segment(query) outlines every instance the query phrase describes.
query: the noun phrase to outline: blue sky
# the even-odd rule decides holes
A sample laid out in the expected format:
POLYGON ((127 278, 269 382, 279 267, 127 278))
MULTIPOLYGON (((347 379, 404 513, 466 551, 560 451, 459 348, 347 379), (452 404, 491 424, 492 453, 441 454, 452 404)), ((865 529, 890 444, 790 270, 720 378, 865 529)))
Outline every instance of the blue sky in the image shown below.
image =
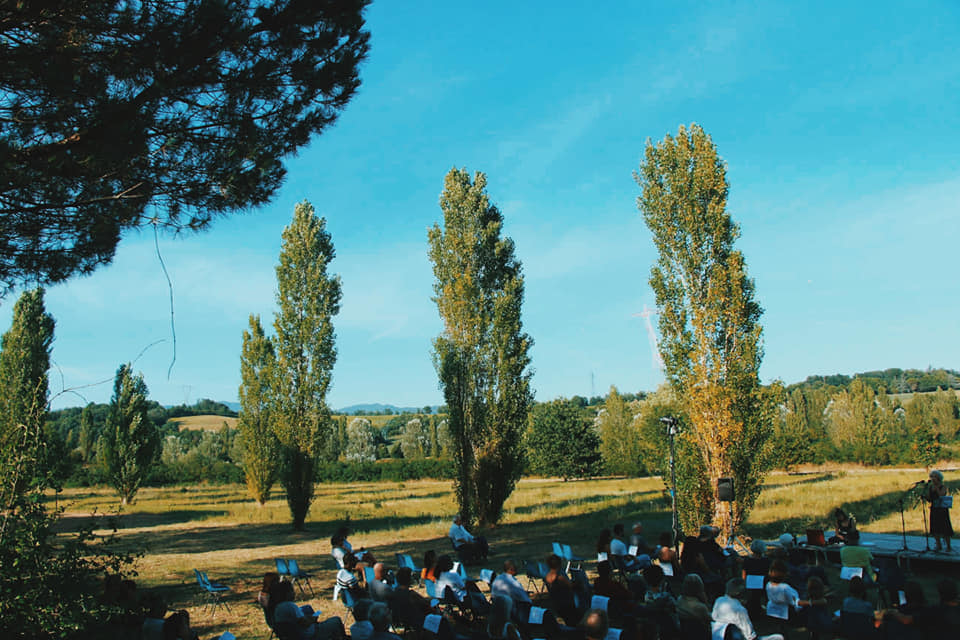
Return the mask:
MULTIPOLYGON (((643 321, 633 315, 655 302, 646 280, 656 252, 635 206, 638 188, 632 178, 648 138, 657 139, 695 121, 710 133, 728 165, 731 213, 742 228, 740 244, 764 309, 765 349, 762 378, 794 382, 812 374, 894 367, 960 367, 957 252, 960 245, 960 6, 956 2, 866 3, 739 3, 379 2, 367 11, 373 45, 360 92, 333 128, 288 162, 289 178, 270 206, 220 221, 205 235, 160 238, 160 247, 174 286, 177 351, 172 373, 168 293, 150 232, 128 234, 111 266, 48 291, 48 307, 57 320, 52 393, 111 379, 117 367, 157 340, 136 362, 155 399, 165 404, 237 398, 241 334, 251 312, 272 323, 274 272, 282 231, 298 201, 308 198, 326 219, 338 253, 332 267, 343 279, 342 311, 336 319, 339 355, 329 400, 332 407, 375 401, 418 406, 442 402, 430 356, 430 342, 441 327, 431 296, 432 274, 426 255, 426 229, 440 218, 438 199, 445 173, 453 166, 486 172, 489 194, 502 210, 526 275, 525 329, 533 336, 536 399, 605 392, 612 383, 625 391, 654 389, 663 378, 653 364, 643 321)), ((54 408, 110 399, 110 382, 56 396, 54 408)), ((0 305, 0 326, 8 327, 13 294, 0 305)))

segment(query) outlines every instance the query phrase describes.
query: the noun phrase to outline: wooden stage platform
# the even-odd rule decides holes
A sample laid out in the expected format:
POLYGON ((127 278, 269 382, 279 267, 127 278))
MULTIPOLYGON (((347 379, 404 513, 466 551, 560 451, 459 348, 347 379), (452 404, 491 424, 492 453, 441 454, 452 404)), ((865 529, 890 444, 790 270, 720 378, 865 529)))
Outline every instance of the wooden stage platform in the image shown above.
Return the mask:
MULTIPOLYGON (((904 537, 900 534, 886 534, 872 533, 860 531, 860 545, 869 549, 874 557, 897 559, 899 565, 910 567, 911 562, 956 564, 960 565, 960 540, 954 540, 952 552, 933 552, 935 545, 934 539, 930 537, 928 552, 925 536, 906 535, 906 549, 904 549, 904 537)), ((831 563, 839 565, 841 545, 814 546, 801 544, 801 548, 808 550, 816 554, 818 558, 823 557, 831 563)))

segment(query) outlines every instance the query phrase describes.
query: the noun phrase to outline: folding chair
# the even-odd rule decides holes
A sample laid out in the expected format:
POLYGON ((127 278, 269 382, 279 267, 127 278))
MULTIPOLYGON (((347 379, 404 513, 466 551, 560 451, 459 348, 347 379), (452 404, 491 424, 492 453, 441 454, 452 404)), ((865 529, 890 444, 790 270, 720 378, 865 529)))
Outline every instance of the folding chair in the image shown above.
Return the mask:
POLYGON ((492 588, 492 583, 496 575, 492 570, 488 569, 481 569, 480 574, 480 581, 481 581, 487 584, 488 588, 492 588))
POLYGON ((363 571, 365 583, 368 585, 376 580, 374 571, 372 567, 368 566, 364 566, 363 571))
POLYGON ((217 606, 224 606, 229 612, 230 610, 228 603, 222 599, 223 594, 231 591, 230 587, 222 584, 210 581, 205 572, 194 569, 196 579, 206 597, 207 602, 211 607, 213 616, 215 616, 217 606))
POLYGON ((292 558, 287 560, 287 566, 289 571, 289 575, 292 581, 300 587, 302 593, 306 593, 300 583, 301 580, 305 581, 310 589, 312 595, 316 595, 310 582, 311 574, 301 569, 298 564, 297 560, 292 558))
POLYGON ((409 554, 397 553, 395 555, 397 567, 399 568, 406 567, 411 570, 411 577, 418 585, 420 582, 421 569, 416 566, 412 558, 409 554))
POLYGON ((561 543, 557 542, 552 542, 552 553, 556 555, 561 558, 565 557, 561 543))
POLYGON ((357 600, 349 590, 350 589, 341 589, 339 592, 340 599, 345 607, 350 612, 351 616, 354 616, 354 621, 357 622, 353 612, 355 605, 356 607, 357 600))
POLYGON ((534 592, 540 593, 542 589, 540 583, 542 583, 545 577, 545 573, 541 571, 538 564, 528 560, 525 564, 525 571, 528 581, 528 591, 532 585, 534 592))
POLYGON ((275 564, 277 572, 281 579, 290 577, 290 571, 287 559, 281 558, 275 558, 275 564))

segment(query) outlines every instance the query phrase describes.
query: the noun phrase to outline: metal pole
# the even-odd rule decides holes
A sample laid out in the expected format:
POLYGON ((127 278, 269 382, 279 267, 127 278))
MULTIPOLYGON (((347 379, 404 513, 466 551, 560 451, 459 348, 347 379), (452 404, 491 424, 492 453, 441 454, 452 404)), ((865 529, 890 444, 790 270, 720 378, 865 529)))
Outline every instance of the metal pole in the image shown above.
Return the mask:
POLYGON ((676 432, 675 425, 671 424, 669 428, 670 456, 671 486, 672 516, 672 529, 673 533, 675 550, 679 553, 679 528, 678 515, 676 501, 676 493, 677 489, 675 467, 675 438, 676 432))

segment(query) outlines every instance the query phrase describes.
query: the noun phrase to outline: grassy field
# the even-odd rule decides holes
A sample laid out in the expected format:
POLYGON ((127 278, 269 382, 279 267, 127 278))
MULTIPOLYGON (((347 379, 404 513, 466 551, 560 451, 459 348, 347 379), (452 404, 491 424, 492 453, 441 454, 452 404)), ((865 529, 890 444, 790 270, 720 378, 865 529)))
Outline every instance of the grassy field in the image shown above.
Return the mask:
MULTIPOLYGON (((191 485, 180 488, 141 489, 136 502, 117 516, 119 540, 125 548, 143 554, 137 564, 139 586, 164 595, 172 608, 188 608, 202 638, 228 629, 241 638, 266 637, 266 628, 255 602, 262 573, 273 569, 274 557, 294 557, 317 577, 312 580, 317 595, 303 597, 326 614, 346 616, 343 608, 329 599, 334 578, 328 536, 348 516, 355 531, 351 538, 355 546, 365 545, 379 558, 394 566, 394 552, 410 552, 418 563, 426 549, 449 550, 446 533, 456 505, 449 481, 419 481, 400 483, 318 485, 316 499, 304 532, 292 532, 286 503, 278 490, 266 506, 258 507, 248 499, 242 486, 191 485), (231 611, 218 610, 216 617, 201 609, 201 599, 191 571, 195 567, 207 571, 212 579, 228 584, 234 590, 229 599, 231 611)), ((503 522, 496 529, 483 531, 493 547, 488 567, 497 569, 504 559, 544 559, 554 539, 571 543, 575 552, 590 558, 598 531, 617 522, 643 521, 649 538, 670 527, 669 505, 659 478, 641 479, 605 479, 571 482, 549 479, 524 479, 508 501, 503 522)), ((850 507, 863 531, 899 532, 898 496, 915 481, 926 478, 924 470, 855 470, 771 475, 743 533, 758 538, 773 538, 785 531, 800 533, 809 525, 829 525, 828 512, 839 503, 850 507)), ((117 500, 108 489, 68 489, 60 500, 67 510, 63 524, 66 529, 75 528, 92 513, 116 514, 117 500)), ((920 509, 913 507, 907 513, 907 532, 922 532, 920 509)), ((952 471, 945 474, 954 494, 960 489, 960 472, 952 471)))
POLYGON ((214 415, 200 415, 196 416, 188 416, 170 419, 170 422, 177 424, 179 430, 192 430, 219 431, 225 423, 232 429, 236 429, 238 420, 237 418, 214 415))

